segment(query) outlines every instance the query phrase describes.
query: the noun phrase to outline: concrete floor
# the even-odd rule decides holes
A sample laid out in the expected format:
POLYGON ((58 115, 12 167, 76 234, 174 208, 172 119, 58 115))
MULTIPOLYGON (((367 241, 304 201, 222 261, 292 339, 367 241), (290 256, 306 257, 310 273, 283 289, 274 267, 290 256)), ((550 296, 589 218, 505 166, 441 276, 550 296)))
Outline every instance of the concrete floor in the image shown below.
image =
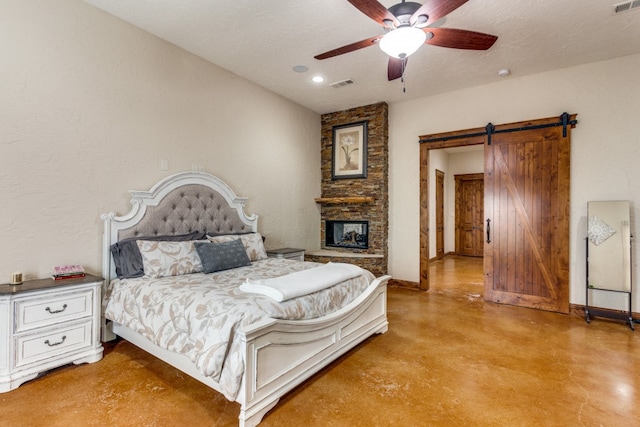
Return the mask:
MULTIPOLYGON (((389 289, 388 309, 390 328, 386 334, 372 337, 289 394, 262 420, 261 426, 637 426, 640 421, 640 332, 632 332, 621 322, 595 318, 588 326, 582 318, 482 302, 482 265, 479 259, 450 257, 432 264, 432 290, 425 292, 396 288, 389 289)), ((0 394, 0 426, 237 426, 238 405, 122 340, 114 345, 107 345, 104 360, 91 365, 69 366, 55 370, 8 393, 0 394)))

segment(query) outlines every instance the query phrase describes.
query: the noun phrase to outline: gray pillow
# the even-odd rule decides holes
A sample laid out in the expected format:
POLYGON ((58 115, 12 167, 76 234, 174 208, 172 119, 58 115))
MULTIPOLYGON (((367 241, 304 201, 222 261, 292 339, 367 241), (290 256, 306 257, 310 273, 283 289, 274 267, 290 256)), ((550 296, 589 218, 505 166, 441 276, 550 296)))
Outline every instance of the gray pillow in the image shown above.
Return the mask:
POLYGON ((181 241, 198 240, 203 238, 205 233, 197 231, 186 234, 178 235, 150 236, 143 236, 124 239, 110 246, 111 252, 114 262, 116 274, 119 279, 140 277, 144 275, 143 260, 136 242, 138 240, 167 241, 181 241))
POLYGON ((202 263, 204 273, 210 273, 250 265, 251 263, 240 238, 232 241, 219 243, 195 242, 195 246, 202 263))

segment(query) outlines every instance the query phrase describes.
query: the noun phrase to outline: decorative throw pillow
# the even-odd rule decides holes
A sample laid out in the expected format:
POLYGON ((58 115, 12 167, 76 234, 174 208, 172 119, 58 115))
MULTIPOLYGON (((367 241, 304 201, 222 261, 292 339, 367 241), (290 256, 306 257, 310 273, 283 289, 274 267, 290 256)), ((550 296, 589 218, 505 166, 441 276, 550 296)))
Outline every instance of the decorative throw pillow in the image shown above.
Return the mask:
POLYGON ((256 261, 266 259, 268 258, 264 245, 262 236, 258 233, 251 233, 239 236, 244 246, 251 261, 256 261))
POLYGON ((195 246, 202 263, 204 273, 210 273, 249 265, 252 264, 240 239, 234 239, 227 242, 212 243, 208 242, 195 242, 195 246))
POLYGON ((142 257, 145 275, 154 278, 181 275, 202 272, 202 264, 199 256, 195 248, 194 241, 177 242, 169 241, 154 241, 138 240, 137 244, 142 257))
POLYGON ((249 258, 252 262, 268 258, 261 234, 259 233, 247 233, 249 234, 212 236, 208 235, 206 236, 208 240, 214 243, 228 242, 234 240, 241 240, 249 258))
POLYGON ((144 268, 141 254, 136 242, 138 240, 161 241, 181 241, 198 240, 204 238, 204 233, 196 231, 187 234, 177 235, 167 235, 155 236, 135 237, 124 239, 114 244, 110 247, 115 267, 117 277, 121 279, 128 278, 140 277, 144 275, 144 268))

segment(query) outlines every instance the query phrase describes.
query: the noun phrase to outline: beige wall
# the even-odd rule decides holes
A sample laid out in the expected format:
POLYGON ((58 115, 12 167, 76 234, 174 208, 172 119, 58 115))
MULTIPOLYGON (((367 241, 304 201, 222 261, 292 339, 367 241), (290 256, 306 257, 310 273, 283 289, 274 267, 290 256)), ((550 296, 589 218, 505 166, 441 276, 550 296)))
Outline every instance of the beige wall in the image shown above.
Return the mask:
MULTIPOLYGON (((419 135, 485 126, 488 122, 500 124, 559 115, 564 112, 577 113, 579 123, 572 133, 571 180, 571 226, 570 259, 571 303, 584 304, 584 283, 585 279, 584 240, 586 233, 586 203, 590 200, 631 200, 632 233, 638 235, 635 221, 640 203, 640 125, 636 116, 640 108, 640 85, 635 83, 640 65, 640 54, 608 61, 595 63, 519 78, 515 69, 514 75, 500 82, 407 102, 390 104, 390 273, 397 279, 415 281, 419 280, 419 135)), ((640 293, 635 292, 634 311, 640 311, 640 293)), ((634 249, 634 265, 639 265, 639 251, 634 249)), ((637 266, 633 277, 640 277, 637 266)), ((625 305, 613 302, 616 307, 625 305)))
POLYGON ((250 197, 246 212, 260 214, 260 229, 267 237, 267 246, 319 247, 319 209, 312 199, 320 196, 320 116, 77 0, 4 0, 0 2, 0 283, 8 283, 11 271, 22 270, 28 278, 46 277, 54 265, 82 263, 90 272, 99 273, 102 224, 99 214, 114 210, 121 214, 129 211, 128 189, 147 189, 164 176, 198 166, 228 182, 240 196, 250 197), (160 159, 169 160, 169 171, 160 170, 160 159))

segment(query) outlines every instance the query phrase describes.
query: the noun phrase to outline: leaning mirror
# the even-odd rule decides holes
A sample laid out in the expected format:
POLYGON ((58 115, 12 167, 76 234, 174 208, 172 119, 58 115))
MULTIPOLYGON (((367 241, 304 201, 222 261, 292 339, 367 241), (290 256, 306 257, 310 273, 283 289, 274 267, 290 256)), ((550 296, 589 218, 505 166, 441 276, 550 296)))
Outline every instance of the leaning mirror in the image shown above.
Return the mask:
POLYGON ((631 276, 631 238, 629 206, 629 201, 590 201, 588 205, 587 262, 587 282, 586 309, 587 321, 589 321, 589 308, 590 290, 610 291, 628 294, 629 318, 625 315, 624 319, 630 322, 629 326, 633 328, 631 320, 631 293, 632 289, 631 276))

